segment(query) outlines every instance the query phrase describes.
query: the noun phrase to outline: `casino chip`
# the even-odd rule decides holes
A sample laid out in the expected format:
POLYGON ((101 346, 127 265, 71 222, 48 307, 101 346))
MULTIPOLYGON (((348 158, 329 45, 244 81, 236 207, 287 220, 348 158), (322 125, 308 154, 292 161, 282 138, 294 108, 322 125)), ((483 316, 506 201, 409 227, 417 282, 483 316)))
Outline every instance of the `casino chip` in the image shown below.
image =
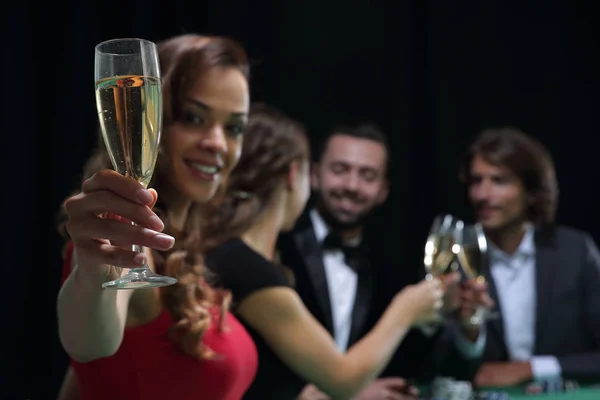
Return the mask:
POLYGON ((431 398, 437 400, 437 399, 444 400, 470 400, 472 397, 473 391, 471 383, 467 381, 458 381, 452 378, 444 377, 436 377, 433 381, 430 387, 431 391, 431 398))
POLYGON ((568 380, 564 380, 560 378, 555 379, 550 379, 537 381, 526 385, 525 389, 525 393, 529 395, 559 393, 567 392, 579 389, 579 385, 576 381, 568 380))
POLYGON ((545 393, 541 383, 537 382, 534 382, 527 385, 526 385, 525 389, 525 393, 529 395, 533 395, 545 393))
POLYGON ((478 392, 474 397, 475 400, 510 400, 508 393, 504 392, 486 391, 488 392, 478 392))

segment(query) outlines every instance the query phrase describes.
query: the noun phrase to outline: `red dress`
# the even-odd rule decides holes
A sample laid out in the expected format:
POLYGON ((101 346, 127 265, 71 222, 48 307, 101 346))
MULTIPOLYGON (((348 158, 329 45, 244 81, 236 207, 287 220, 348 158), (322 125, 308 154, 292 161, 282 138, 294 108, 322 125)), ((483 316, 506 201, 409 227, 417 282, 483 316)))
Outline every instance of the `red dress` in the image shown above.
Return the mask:
MULTIPOLYGON (((168 399, 187 400, 240 400, 254 379, 258 364, 258 357, 255 344, 243 326, 231 313, 227 313, 224 323, 225 331, 219 331, 216 320, 205 333, 204 341, 220 358, 213 360, 198 360, 185 355, 167 336, 168 329, 173 325, 173 319, 165 309, 156 319, 147 324, 125 330, 122 344, 115 355, 85 363, 71 362, 77 376, 82 400, 164 400, 168 399)), ((63 281, 68 276, 71 263, 72 246, 69 246, 63 268, 63 281)), ((213 316, 217 318, 216 311, 213 316)))

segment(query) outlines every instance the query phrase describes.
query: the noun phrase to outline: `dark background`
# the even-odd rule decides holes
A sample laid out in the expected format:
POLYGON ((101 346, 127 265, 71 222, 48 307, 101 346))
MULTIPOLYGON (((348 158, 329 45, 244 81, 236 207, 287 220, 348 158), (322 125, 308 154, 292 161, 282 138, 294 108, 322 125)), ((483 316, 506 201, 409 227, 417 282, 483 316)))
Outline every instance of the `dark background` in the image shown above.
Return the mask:
POLYGON ((155 41, 183 32, 223 34, 242 41, 255 65, 252 80, 253 98, 274 104, 306 124, 314 140, 336 119, 364 119, 376 121, 388 134, 393 148, 392 195, 375 220, 381 251, 398 260, 398 269, 417 268, 426 231, 435 212, 451 212, 469 219, 462 189, 456 179, 456 158, 470 137, 489 125, 515 125, 545 142, 555 157, 561 192, 558 221, 586 230, 600 240, 597 209, 598 141, 597 121, 599 72, 597 15, 591 1, 460 1, 271 1, 227 0, 210 1, 108 0, 94 3, 76 0, 35 4, 25 1, 5 3, 2 14, 3 157, 2 208, 4 212, 2 299, 8 312, 2 325, 1 371, 0 398, 53 399, 66 364, 56 336, 55 302, 61 265, 60 240, 55 229, 55 216, 62 199, 78 186, 81 167, 95 140, 96 120, 92 81, 94 45, 103 40, 125 36, 140 36, 155 41))

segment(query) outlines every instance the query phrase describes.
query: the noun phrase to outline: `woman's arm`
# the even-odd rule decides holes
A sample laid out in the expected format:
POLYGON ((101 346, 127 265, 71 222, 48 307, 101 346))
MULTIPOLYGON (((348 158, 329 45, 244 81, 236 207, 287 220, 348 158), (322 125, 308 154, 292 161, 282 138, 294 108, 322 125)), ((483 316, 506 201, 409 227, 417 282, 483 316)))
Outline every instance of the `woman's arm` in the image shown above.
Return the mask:
POLYGON ((239 315, 263 336, 278 356, 294 371, 335 399, 347 399, 359 393, 368 383, 379 375, 411 326, 422 315, 440 307, 442 291, 438 281, 424 281, 419 284, 407 287, 397 295, 374 328, 345 354, 339 351, 329 333, 325 330, 305 307, 296 292, 289 288, 277 287, 263 289, 250 295, 242 301, 238 308, 239 315))
POLYGON ((129 290, 105 290, 101 288, 102 283, 118 277, 117 272, 108 273, 104 279, 91 279, 76 265, 76 252, 73 258, 74 262, 72 272, 60 290, 57 303, 59 335, 63 347, 72 359, 79 362, 86 362, 113 355, 119 349, 125 326, 129 301, 133 291, 129 290))
POLYGON ((157 198, 156 192, 143 189, 139 183, 110 170, 105 170, 96 174, 83 184, 81 193, 68 199, 65 204, 68 215, 67 230, 74 243, 73 270, 60 290, 57 301, 58 324, 60 340, 65 350, 73 360, 84 362, 113 355, 120 347, 127 317, 128 304, 133 290, 103 290, 101 283, 118 278, 124 271, 114 265, 129 268, 143 265, 148 255, 142 257, 130 250, 132 243, 164 251, 174 245, 174 238, 158 233, 165 227, 151 209, 157 198), (136 222, 137 226, 131 225, 130 221, 136 222))

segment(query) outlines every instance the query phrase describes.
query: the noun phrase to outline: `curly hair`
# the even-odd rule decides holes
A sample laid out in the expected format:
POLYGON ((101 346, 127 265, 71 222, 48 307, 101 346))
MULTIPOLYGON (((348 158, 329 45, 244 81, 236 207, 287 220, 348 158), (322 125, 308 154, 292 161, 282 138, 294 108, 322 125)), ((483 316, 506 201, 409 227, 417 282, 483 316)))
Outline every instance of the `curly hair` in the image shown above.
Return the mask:
MULTIPOLYGON (((223 316, 229 307, 230 297, 228 291, 218 290, 210 285, 211 278, 202 258, 202 239, 200 235, 200 228, 203 217, 203 204, 192 204, 183 231, 177 231, 170 221, 170 196, 161 196, 154 208, 155 213, 166 223, 164 231, 176 237, 176 246, 168 252, 152 251, 156 267, 159 272, 177 278, 179 283, 161 289, 161 297, 164 306, 176 322, 169 333, 170 338, 179 345, 185 354, 200 359, 213 358, 217 355, 203 343, 203 336, 213 320, 215 310, 220 310, 219 328, 223 329, 223 316)), ((187 34, 173 37, 158 43, 159 58, 162 75, 164 114, 164 131, 167 135, 169 126, 181 118, 182 105, 187 95, 186 90, 209 69, 218 67, 237 68, 249 81, 249 65, 245 51, 237 42, 224 37, 187 34)), ((86 180, 102 169, 111 169, 112 165, 100 134, 97 145, 92 155, 84 167, 82 179, 86 180)), ((163 141, 160 145, 156 169, 149 187, 155 188, 159 192, 172 190, 167 174, 170 162, 162 148, 163 141)), ((68 235, 65 228, 67 217, 63 204, 59 213, 58 231, 68 240, 68 235)))
POLYGON ((304 126, 281 111, 269 105, 259 103, 252 106, 248 122, 244 135, 244 143, 240 160, 228 178, 228 184, 222 193, 213 200, 211 211, 205 220, 203 243, 206 253, 227 240, 239 236, 255 223, 269 205, 271 198, 282 178, 290 169, 292 162, 299 160, 308 160, 310 152, 304 126))
POLYGON ((490 128, 480 133, 472 142, 459 162, 459 180, 468 185, 470 184, 470 171, 472 160, 479 155, 492 164, 506 167, 516 175, 522 182, 526 191, 533 200, 527 210, 527 218, 538 226, 550 226, 554 223, 558 200, 558 186, 552 157, 544 145, 536 139, 515 128, 510 127, 490 128))

